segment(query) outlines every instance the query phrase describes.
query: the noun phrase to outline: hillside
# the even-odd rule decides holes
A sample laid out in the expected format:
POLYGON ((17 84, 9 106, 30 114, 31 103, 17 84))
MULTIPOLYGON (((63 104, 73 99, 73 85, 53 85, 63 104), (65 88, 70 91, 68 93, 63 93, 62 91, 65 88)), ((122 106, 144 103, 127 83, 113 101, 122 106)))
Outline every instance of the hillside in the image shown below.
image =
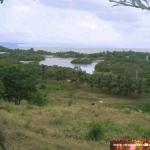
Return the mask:
POLYGON ((5 131, 7 140, 11 148, 15 150, 36 150, 34 149, 43 150, 85 150, 99 150, 97 149, 108 150, 109 148, 109 141, 112 139, 144 139, 150 137, 150 127, 149 129, 150 116, 149 114, 150 110, 145 109, 147 105, 150 105, 149 99, 145 98, 122 98, 100 93, 100 92, 93 91, 85 86, 79 86, 75 84, 66 82, 49 81, 45 85, 45 89, 48 94, 49 105, 43 107, 39 107, 27 104, 26 101, 22 101, 19 106, 14 105, 13 103, 1 102, 0 106, 2 106, 5 108, 0 110, 1 123, 5 131), (87 139, 86 135, 89 128, 89 124, 94 122, 98 122, 102 127, 102 131, 104 132, 104 137, 100 140, 96 141, 87 139))
MULTIPOLYGON (((7 55, 2 54, 0 57, 0 119, 0 139, 2 131, 5 136, 7 144, 11 150, 82 150, 109 150, 109 142, 114 139, 146 139, 150 138, 150 129, 149 125, 150 119, 150 53, 126 52, 107 52, 91 54, 83 54, 71 52, 65 52, 55 53, 40 51, 34 51, 34 49, 24 50, 15 49, 17 50, 8 49, 7 55), (39 65, 40 60, 45 59, 45 55, 52 55, 56 57, 74 57, 77 59, 87 58, 98 61, 93 74, 89 74, 77 68, 73 68, 39 65), (26 61, 31 61, 31 63, 24 64, 20 62, 21 60, 26 61)), ((1 47, 1 52, 5 51, 5 48, 1 47)))

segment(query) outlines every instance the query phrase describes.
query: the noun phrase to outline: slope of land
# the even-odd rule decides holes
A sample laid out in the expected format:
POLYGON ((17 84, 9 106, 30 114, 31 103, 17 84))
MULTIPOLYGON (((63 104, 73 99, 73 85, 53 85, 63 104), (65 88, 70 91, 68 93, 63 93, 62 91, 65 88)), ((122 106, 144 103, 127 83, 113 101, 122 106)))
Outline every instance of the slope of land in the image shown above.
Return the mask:
POLYGON ((90 89, 85 86, 78 85, 71 83, 65 82, 50 81, 45 82, 44 90, 48 93, 49 105, 42 107, 38 107, 27 104, 26 101, 22 101, 21 105, 17 106, 12 103, 3 102, 1 101, 0 105, 2 106, 0 112, 1 124, 3 128, 6 135, 7 140, 12 150, 80 150, 109 150, 109 141, 113 139, 144 139, 150 137, 150 129, 149 125, 150 119, 149 111, 144 107, 150 104, 149 98, 138 98, 134 97, 130 98, 123 98, 111 96, 104 94, 100 93, 95 90, 90 89), (101 140, 95 141, 88 140, 86 137, 88 127, 91 122, 95 122, 99 123, 102 127, 105 136, 101 140))

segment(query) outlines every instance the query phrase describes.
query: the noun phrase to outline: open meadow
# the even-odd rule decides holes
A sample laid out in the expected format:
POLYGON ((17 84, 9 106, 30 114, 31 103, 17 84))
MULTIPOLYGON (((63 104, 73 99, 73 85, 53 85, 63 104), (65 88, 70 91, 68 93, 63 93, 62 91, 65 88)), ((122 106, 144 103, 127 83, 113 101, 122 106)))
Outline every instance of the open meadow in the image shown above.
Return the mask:
POLYGON ((109 141, 113 139, 145 139, 150 137, 150 125, 149 127, 150 119, 150 111, 147 106, 150 105, 150 101, 149 98, 143 98, 142 96, 138 98, 134 97, 128 98, 123 98, 101 93, 95 90, 89 88, 83 85, 78 85, 73 83, 54 81, 45 81, 45 82, 40 89, 47 92, 49 102, 47 106, 40 107, 28 104, 26 101, 22 101, 20 105, 16 105, 12 103, 5 102, 1 102, 0 106, 3 106, 0 111, 1 125, 6 134, 7 141, 12 150, 109 150, 109 141), (99 124, 101 128, 101 137, 97 140, 92 138, 92 136, 89 137, 90 130, 92 130, 92 124, 94 128, 94 124, 99 124))

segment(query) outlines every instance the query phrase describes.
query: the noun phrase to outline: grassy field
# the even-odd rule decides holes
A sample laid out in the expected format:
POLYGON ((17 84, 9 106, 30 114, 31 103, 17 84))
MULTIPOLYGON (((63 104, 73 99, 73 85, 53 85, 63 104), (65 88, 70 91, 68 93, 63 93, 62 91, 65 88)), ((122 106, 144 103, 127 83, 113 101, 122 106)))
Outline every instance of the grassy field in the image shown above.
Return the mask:
POLYGON ((47 83, 43 86, 41 90, 43 90, 48 94, 49 104, 44 107, 39 107, 27 104, 27 101, 22 101, 21 105, 17 106, 11 103, 1 102, 0 105, 5 107, 0 110, 0 122, 2 127, 6 134, 7 140, 12 150, 109 150, 109 141, 113 139, 143 139, 150 138, 150 111, 148 106, 150 106, 150 99, 146 98, 125 98, 115 97, 92 90, 87 87, 80 87, 76 85, 72 85, 71 83, 65 83, 53 81, 47 83), (101 140, 95 141, 87 139, 87 133, 90 125, 93 121, 100 124, 102 128, 104 135, 101 140))

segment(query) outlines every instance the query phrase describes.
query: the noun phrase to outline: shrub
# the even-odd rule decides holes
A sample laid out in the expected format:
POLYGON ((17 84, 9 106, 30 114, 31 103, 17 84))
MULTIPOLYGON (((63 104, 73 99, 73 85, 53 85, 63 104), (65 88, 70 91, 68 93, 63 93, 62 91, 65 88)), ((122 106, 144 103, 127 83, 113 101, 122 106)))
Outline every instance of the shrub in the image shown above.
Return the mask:
POLYGON ((143 132, 143 137, 147 139, 149 139, 150 137, 150 129, 145 129, 143 132))
POLYGON ((143 112, 150 113, 150 104, 144 104, 141 109, 142 109, 143 112))
POLYGON ((29 104, 40 106, 42 106, 47 105, 48 101, 47 97, 42 93, 40 92, 34 92, 34 94, 33 92, 29 98, 28 103, 29 101, 29 104))
POLYGON ((46 85, 45 84, 41 84, 39 88, 42 89, 46 89, 46 85))
POLYGON ((87 139, 92 140, 97 140, 95 141, 100 140, 104 138, 104 132, 100 124, 96 123, 91 123, 88 128, 87 131, 86 135, 87 139))
POLYGON ((51 150, 51 148, 52 150, 51 145, 45 145, 44 150, 51 150))

